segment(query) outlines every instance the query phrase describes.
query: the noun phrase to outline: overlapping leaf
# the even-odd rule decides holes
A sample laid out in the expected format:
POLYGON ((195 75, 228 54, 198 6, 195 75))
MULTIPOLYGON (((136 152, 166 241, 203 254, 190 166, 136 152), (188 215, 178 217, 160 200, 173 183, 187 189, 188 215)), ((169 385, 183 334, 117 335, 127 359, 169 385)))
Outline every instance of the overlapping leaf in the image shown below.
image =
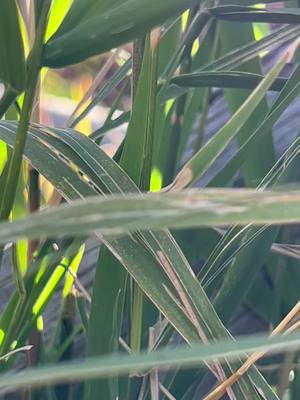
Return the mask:
MULTIPOLYGON (((210 339, 226 337, 228 334, 220 322, 204 292, 193 274, 172 236, 168 233, 162 232, 155 235, 149 232, 143 235, 143 239, 140 244, 134 238, 128 237, 113 239, 104 238, 104 243, 125 267, 152 301, 166 316, 186 340, 191 341, 199 340, 199 331, 184 313, 180 309, 177 302, 182 300, 175 300, 177 291, 168 279, 169 262, 187 296, 186 300, 190 303, 203 332, 210 339)), ((137 188, 115 163, 109 158, 87 138, 68 130, 58 130, 42 128, 32 128, 29 132, 25 156, 30 158, 34 166, 50 180, 67 199, 73 200, 79 197, 85 197, 87 193, 104 191, 113 193, 132 192, 137 192, 137 188), (62 169, 66 170, 62 178, 62 169), (37 151, 40 156, 36 157, 37 151)), ((0 130, 2 139, 11 145, 14 139, 15 125, 2 121, 0 130)), ((247 392, 255 393, 249 379, 246 375, 239 383, 247 392)), ((255 385, 265 385, 263 378, 259 374, 255 385)), ((232 367, 226 367, 225 371, 232 371, 232 367)), ((233 390, 241 390, 237 387, 233 390)))
POLYGON ((0 224, 0 244, 25 237, 34 238, 45 236, 53 237, 64 234, 69 235, 84 235, 94 232, 107 237, 116 237, 140 230, 168 228, 181 228, 201 226, 220 226, 234 224, 246 225, 250 223, 254 225, 292 223, 300 223, 300 194, 296 192, 265 192, 246 190, 207 189, 199 191, 189 191, 176 193, 118 196, 109 196, 103 199, 96 197, 73 203, 69 206, 63 206, 57 209, 35 214, 28 218, 13 222, 0 224))

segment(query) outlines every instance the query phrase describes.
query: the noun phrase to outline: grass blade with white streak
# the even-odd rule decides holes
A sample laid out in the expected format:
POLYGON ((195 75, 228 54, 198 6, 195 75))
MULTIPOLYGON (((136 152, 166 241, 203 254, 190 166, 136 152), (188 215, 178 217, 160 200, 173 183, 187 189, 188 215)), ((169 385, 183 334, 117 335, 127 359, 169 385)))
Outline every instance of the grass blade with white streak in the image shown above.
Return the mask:
POLYGON ((221 226, 231 224, 247 225, 249 222, 256 225, 288 223, 296 223, 300 221, 299 193, 295 192, 266 192, 246 190, 222 189, 208 189, 199 191, 188 191, 180 193, 116 196, 109 196, 104 199, 96 197, 77 202, 67 206, 62 206, 58 209, 37 213, 30 217, 9 223, 0 223, 0 243, 26 237, 35 238, 42 236, 50 236, 54 237, 62 234, 71 235, 84 235, 95 231, 99 235, 114 237, 122 236, 128 233, 149 228, 151 230, 169 227, 178 228, 201 226, 221 226))

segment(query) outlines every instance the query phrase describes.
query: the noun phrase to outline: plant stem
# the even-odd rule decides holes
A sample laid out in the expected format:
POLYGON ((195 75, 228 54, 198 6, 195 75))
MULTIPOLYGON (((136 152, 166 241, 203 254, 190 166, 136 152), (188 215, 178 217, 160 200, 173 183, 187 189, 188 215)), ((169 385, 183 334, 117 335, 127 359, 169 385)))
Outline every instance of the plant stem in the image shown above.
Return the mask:
MULTIPOLYGON (((28 77, 27 86, 25 92, 24 102, 17 130, 15 144, 9 164, 8 171, 4 187, 4 193, 2 199, 0 210, 0 220, 7 220, 13 206, 19 177, 21 168, 23 154, 25 146, 27 134, 34 103, 36 89, 38 81, 40 69, 44 37, 47 24, 47 18, 51 3, 51 0, 44 0, 42 7, 35 40, 31 53, 28 60, 28 77)), ((14 331, 16 322, 19 320, 19 314, 21 313, 26 296, 26 291, 19 271, 15 270, 13 272, 18 285, 19 298, 14 317, 7 330, 1 351, 1 355, 7 350, 11 344, 11 337, 14 331)), ((3 251, 0 248, 0 253, 3 251)))
MULTIPOLYGON (((131 349, 135 352, 139 352, 141 347, 142 327, 143 307, 144 303, 143 292, 134 280, 132 280, 132 297, 131 324, 130 341, 131 349)), ((132 67, 132 108, 134 103, 134 102, 143 61, 145 46, 145 37, 142 38, 135 41, 133 46, 132 67)))
POLYGON ((9 166, 8 173, 4 188, 4 193, 0 209, 0 220, 4 220, 8 219, 14 201, 20 170, 29 125, 35 97, 35 93, 40 70, 44 36, 47 24, 47 20, 49 9, 51 4, 51 0, 44 0, 37 30, 35 42, 28 60, 28 76, 27 87, 25 92, 24 103, 22 109, 20 120, 17 130, 15 144, 9 166))
MULTIPOLYGON (((150 55, 151 60, 150 63, 151 64, 149 80, 149 90, 148 94, 149 98, 149 103, 145 112, 145 118, 147 118, 147 124, 146 141, 144 145, 144 156, 139 178, 137 183, 139 187, 143 192, 149 190, 152 165, 153 151, 153 142, 155 122, 156 105, 157 85, 158 56, 158 52, 160 36, 160 30, 159 28, 150 32, 149 41, 149 49, 146 48, 150 55)), ((136 352, 140 352, 143 332, 144 297, 143 292, 137 283, 133 282, 132 316, 131 333, 130 343, 132 351, 136 352)), ((134 65, 138 64, 139 71, 141 71, 143 60, 145 56, 145 48, 143 42, 143 49, 139 49, 144 52, 143 57, 136 59, 133 56, 133 61, 134 65)), ((133 88, 138 86, 138 76, 133 74, 133 88)), ((135 93, 133 93, 133 104, 135 100, 135 93)), ((136 50, 136 54, 140 55, 140 52, 136 50)))
MULTIPOLYGON (((164 174, 164 181, 163 185, 166 186, 173 181, 177 166, 178 155, 180 143, 180 138, 182 130, 183 115, 185 111, 186 104, 187 98, 187 94, 180 96, 175 106, 174 117, 174 124, 172 130, 169 146, 168 152, 166 155, 167 160, 165 169, 164 174)), ((191 42, 186 48, 184 56, 182 63, 180 67, 180 73, 186 73, 190 72, 191 66, 191 53, 193 42, 191 42)), ((197 11, 197 7, 190 9, 188 20, 188 28, 192 23, 195 15, 197 11)))
POLYGON ((210 88, 205 88, 203 93, 202 106, 202 111, 200 119, 199 130, 198 135, 197 135, 194 147, 194 154, 195 154, 199 151, 201 147, 206 125, 209 109, 209 103, 211 92, 210 88))
POLYGON ((7 89, 4 94, 0 101, 0 119, 1 119, 9 107, 13 102, 16 96, 15 92, 13 90, 7 89))
POLYGON ((133 102, 135 97, 137 86, 138 81, 142 65, 145 45, 145 37, 142 37, 142 38, 135 40, 133 44, 132 66, 132 104, 133 102))

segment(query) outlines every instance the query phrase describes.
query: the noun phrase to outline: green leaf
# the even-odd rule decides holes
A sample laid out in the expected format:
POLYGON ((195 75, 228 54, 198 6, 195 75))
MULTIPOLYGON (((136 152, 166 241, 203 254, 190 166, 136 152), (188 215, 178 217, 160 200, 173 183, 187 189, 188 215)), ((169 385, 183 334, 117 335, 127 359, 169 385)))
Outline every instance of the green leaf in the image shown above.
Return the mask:
POLYGON ((228 70, 237 69, 241 65, 259 55, 259 53, 273 46, 277 46, 283 43, 285 43, 298 37, 300 33, 300 28, 297 26, 285 26, 268 35, 262 39, 258 41, 255 40, 249 43, 239 46, 233 50, 229 51, 217 60, 207 64, 201 69, 206 71, 221 70, 228 70))
POLYGON ((60 67, 72 64, 77 63, 89 57, 106 51, 121 45, 145 34, 152 28, 164 22, 166 19, 178 14, 198 2, 195 0, 167 0, 163 1, 157 0, 152 0, 149 4, 149 0, 129 0, 121 2, 118 6, 107 7, 104 12, 96 10, 92 15, 76 24, 73 28, 64 30, 62 34, 58 32, 46 44, 44 56, 44 65, 51 67, 60 67))
POLYGON ((223 150, 232 138, 236 136, 257 108, 264 97, 266 92, 271 86, 283 67, 286 61, 287 53, 271 70, 228 122, 208 141, 182 169, 178 174, 174 181, 169 188, 171 190, 179 190, 192 185, 206 172, 208 168, 223 150))
POLYGON ((240 339, 238 342, 224 341, 212 344, 202 345, 195 345, 188 347, 168 349, 147 353, 134 354, 128 355, 120 354, 112 356, 94 358, 78 362, 61 363, 61 365, 33 368, 24 371, 11 374, 0 379, 0 388, 5 392, 12 392, 18 389, 29 387, 34 387, 56 383, 80 381, 90 379, 123 375, 130 373, 146 372, 154 368, 164 369, 177 367, 179 364, 183 367, 196 366, 200 365, 204 362, 211 362, 216 359, 223 360, 225 357, 233 360, 248 353, 256 351, 265 351, 278 352, 284 350, 289 350, 298 349, 300 342, 299 332, 285 336, 275 337, 256 337, 240 339))
POLYGON ((286 83, 284 87, 272 105, 269 112, 266 117, 259 126, 255 129, 253 133, 248 132, 248 138, 242 147, 240 147, 237 152, 226 164, 223 168, 211 181, 209 185, 212 187, 218 187, 227 184, 237 171, 246 161, 250 154, 255 154, 255 150, 257 146, 261 146, 261 137, 267 134, 271 130, 274 125, 294 99, 300 94, 300 86, 299 82, 300 76, 300 65, 298 65, 286 83))
POLYGON ((116 71, 112 77, 108 80, 94 97, 84 110, 82 110, 78 116, 72 122, 71 127, 75 127, 82 119, 86 117, 91 110, 98 104, 105 100, 108 95, 125 79, 131 67, 131 57, 116 71))
MULTIPOLYGON (((228 271, 222 281, 222 284, 214 303, 216 308, 224 321, 229 321, 233 314, 239 303, 249 291, 269 252, 271 247, 278 235, 280 227, 278 226, 271 227, 265 226, 261 229, 250 226, 240 238, 241 242, 240 250, 232 259, 228 271), (243 246, 244 242, 248 245, 243 246)), ((299 167, 298 147, 299 140, 297 140, 292 145, 290 150, 288 150, 285 156, 280 159, 271 174, 268 174, 267 179, 261 184, 271 186, 275 188, 287 182, 295 181, 299 167), (281 166, 282 161, 284 162, 281 166)))
POLYGON ((23 45, 20 28, 17 9, 15 0, 1 0, 0 27, 0 80, 5 86, 6 93, 2 99, 0 99, 0 117, 4 113, 15 97, 25 89, 26 79, 26 73, 24 53, 23 45))
POLYGON ((256 8, 252 7, 234 6, 222 6, 214 8, 208 10, 216 18, 228 21, 239 22, 261 22, 268 23, 291 24, 300 24, 300 9, 283 8, 270 10, 256 8))
MULTIPOLYGON (((256 148, 255 156, 248 157, 247 161, 243 166, 243 175, 246 186, 255 187, 272 166, 275 160, 275 152, 273 144, 272 132, 270 131, 264 136, 261 145, 267 148, 263 156, 259 151, 259 148, 256 148)), ((234 31, 230 25, 222 22, 220 26, 221 31, 220 38, 223 53, 228 54, 232 49, 239 48, 254 39, 253 27, 250 25, 237 24, 234 31)), ((240 132, 237 136, 238 145, 242 146, 248 137, 248 132, 253 130, 265 116, 268 111, 266 96, 261 102, 260 106, 254 111, 240 132)), ((228 90, 224 93, 228 103, 230 111, 234 113, 239 109, 249 96, 251 92, 246 90, 228 90)), ((260 73, 261 69, 259 56, 244 64, 241 68, 244 72, 260 73)))
POLYGON ((61 35, 69 31, 77 26, 78 24, 92 16, 100 14, 116 5, 120 4, 127 0, 103 0, 99 1, 91 0, 74 0, 68 12, 63 21, 56 32, 55 31, 56 35, 61 35))
POLYGON ((160 34, 159 31, 154 32, 147 37, 142 65, 139 77, 131 115, 127 131, 123 150, 120 161, 122 167, 141 190, 149 190, 153 148, 153 141, 155 120, 156 98, 157 87, 158 47, 160 34))
POLYGON ((85 235, 91 232, 96 232, 100 237, 105 236, 115 237, 139 230, 151 229, 158 229, 168 227, 177 228, 201 226, 220 226, 230 224, 239 224, 244 225, 251 223, 256 225, 288 223, 296 223, 300 221, 300 208, 298 203, 300 195, 296 192, 266 192, 246 190, 222 189, 209 189, 198 191, 188 191, 180 193, 151 194, 145 195, 109 196, 105 198, 91 198, 52 210, 36 213, 30 217, 9 223, 0 223, 0 244, 25 237, 36 238, 43 236, 55 237, 62 234, 71 235, 85 235))
MULTIPOLYGON (((154 48, 148 36, 146 43, 141 71, 139 77, 130 120, 121 157, 120 164, 137 185, 145 189, 149 189, 150 174, 152 159, 153 128, 156 93, 157 67, 157 42, 154 48)), ((114 351, 117 346, 120 333, 124 304, 127 275, 120 263, 106 248, 99 257, 93 292, 92 310, 90 318, 90 326, 88 340, 88 355, 104 354, 114 351), (114 320, 110 319, 112 314, 115 316, 114 320)), ((86 386, 86 395, 89 399, 98 398, 99 393, 108 398, 115 398, 115 393, 118 389, 118 382, 98 381, 86 386)), ((141 327, 140 315, 133 313, 132 331, 136 334, 135 346, 132 342, 131 346, 134 351, 139 345, 141 335, 139 331, 141 327), (136 319, 140 320, 136 325, 136 319)), ((143 295, 135 285, 135 294, 139 291, 139 298, 143 295)))
MULTIPOLYGON (((253 89, 262 81, 263 77, 262 75, 248 72, 236 71, 224 71, 212 72, 206 71, 208 72, 199 72, 187 74, 183 74, 176 77, 172 79, 170 83, 184 88, 197 87, 213 87, 228 88, 249 89, 253 89)), ((280 91, 288 80, 285 78, 277 78, 274 82, 270 87, 269 90, 280 91)))
POLYGON ((20 30, 17 8, 15 0, 2 0, 1 3, 0 26, 0 81, 4 83, 8 89, 12 90, 16 95, 22 92, 25 88, 26 79, 25 68, 25 63, 23 45, 20 30))
MULTIPOLYGON (((168 231, 155 233, 150 232, 134 237, 127 237, 109 240, 105 239, 104 243, 123 265, 151 300, 188 342, 194 342, 199 340, 199 334, 189 319, 179 306, 176 291, 165 270, 168 260, 181 283, 187 297, 195 311, 201 327, 209 339, 228 337, 228 332, 222 325, 203 290, 196 279, 178 246, 168 231)), ((127 175, 91 141, 86 137, 69 130, 58 130, 42 127, 30 129, 25 150, 25 157, 28 157, 38 171, 44 174, 68 200, 73 200, 79 197, 86 197, 88 192, 101 193, 105 191, 111 193, 138 192, 137 188, 127 175), (69 178, 62 179, 62 175, 69 178)), ((1 138, 11 146, 14 140, 15 125, 1 121, 0 126, 1 138)), ((235 388, 235 392, 240 393, 240 386, 249 393, 256 398, 256 392, 248 376, 244 376, 235 388)), ((258 376, 255 382, 256 386, 265 384, 261 375, 257 372, 258 376)), ((226 370, 229 375, 234 366, 227 366, 226 370)))
POLYGON ((108 131, 118 127, 129 121, 130 117, 130 112, 125 112, 120 115, 120 116, 108 121, 101 127, 95 131, 90 135, 89 136, 92 140, 97 141, 103 137, 108 131))

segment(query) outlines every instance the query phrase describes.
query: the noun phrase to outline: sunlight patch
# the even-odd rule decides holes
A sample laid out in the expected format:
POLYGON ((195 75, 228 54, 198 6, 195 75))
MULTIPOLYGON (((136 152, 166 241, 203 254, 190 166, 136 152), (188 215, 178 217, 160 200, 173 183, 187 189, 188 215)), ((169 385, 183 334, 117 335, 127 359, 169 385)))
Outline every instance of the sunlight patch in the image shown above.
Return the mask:
POLYGON ((154 167, 152 170, 151 175, 150 191, 153 192, 157 192, 161 190, 162 186, 162 176, 161 171, 157 168, 154 167))
POLYGON ((0 330, 0 346, 2 344, 5 337, 5 333, 1 328, 0 330))

